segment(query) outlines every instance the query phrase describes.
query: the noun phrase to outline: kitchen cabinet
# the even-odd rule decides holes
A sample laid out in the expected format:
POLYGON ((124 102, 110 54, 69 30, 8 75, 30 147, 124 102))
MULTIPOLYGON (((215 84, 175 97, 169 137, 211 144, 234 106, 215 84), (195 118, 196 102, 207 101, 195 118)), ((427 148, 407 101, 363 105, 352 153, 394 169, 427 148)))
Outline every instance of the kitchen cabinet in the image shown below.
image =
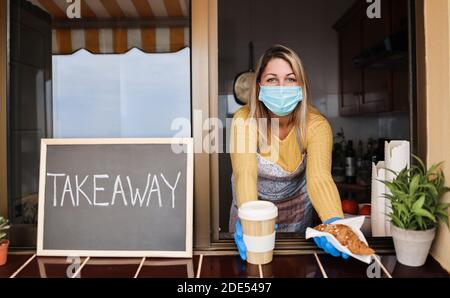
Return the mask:
POLYGON ((340 52, 340 75, 341 91, 340 112, 344 115, 351 115, 359 113, 359 102, 362 95, 362 79, 361 70, 354 67, 352 61, 353 57, 361 52, 362 48, 361 38, 362 40, 361 24, 363 19, 358 16, 355 16, 341 28, 342 32, 339 42, 340 52))
POLYGON ((408 67, 407 63, 386 66, 379 64, 357 65, 355 58, 360 57, 362 53, 372 54, 367 50, 383 44, 382 42, 389 36, 407 27, 408 21, 408 9, 407 0, 381 0, 381 18, 368 19, 366 12, 369 4, 364 0, 359 0, 351 7, 333 27, 338 32, 339 48, 340 101, 339 110, 341 116, 351 116, 399 111, 408 112, 408 67))
MULTIPOLYGON (((389 70, 382 68, 371 68, 367 67, 362 69, 363 94, 360 98, 360 113, 364 114, 369 113, 384 112, 389 110, 390 100, 389 92, 391 76, 389 70)), ((363 22, 362 35, 363 33, 362 44, 363 50, 372 47, 382 40, 390 34, 390 25, 389 8, 386 1, 383 1, 381 7, 381 18, 370 19, 366 16, 363 17, 363 22)), ((362 12, 365 12, 364 7, 362 12)))
MULTIPOLYGON (((408 63, 406 67, 393 69, 392 74, 393 95, 391 96, 395 99, 393 102, 393 107, 392 107, 394 111, 409 111, 408 88, 409 90, 409 65, 408 63)), ((408 0, 391 0, 391 32, 398 32, 404 30, 408 30, 408 0)))

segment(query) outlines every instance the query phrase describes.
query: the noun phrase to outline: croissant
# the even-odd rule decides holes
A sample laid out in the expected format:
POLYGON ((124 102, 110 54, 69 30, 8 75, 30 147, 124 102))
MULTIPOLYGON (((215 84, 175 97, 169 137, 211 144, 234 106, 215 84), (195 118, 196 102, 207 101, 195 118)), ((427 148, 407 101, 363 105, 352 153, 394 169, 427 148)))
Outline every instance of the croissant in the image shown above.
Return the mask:
POLYGON ((357 235, 353 232, 351 228, 345 225, 339 224, 334 225, 332 224, 321 224, 313 228, 316 230, 329 233, 335 237, 342 245, 347 247, 352 253, 360 255, 371 255, 376 252, 372 249, 365 243, 359 239, 357 235))

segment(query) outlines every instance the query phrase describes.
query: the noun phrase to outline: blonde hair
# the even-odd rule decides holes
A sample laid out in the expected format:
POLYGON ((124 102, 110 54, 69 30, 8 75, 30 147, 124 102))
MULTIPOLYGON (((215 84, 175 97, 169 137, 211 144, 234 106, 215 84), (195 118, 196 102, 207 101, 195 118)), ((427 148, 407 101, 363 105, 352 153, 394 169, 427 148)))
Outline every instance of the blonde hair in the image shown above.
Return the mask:
MULTIPOLYGON (((258 97, 260 89, 259 84, 261 80, 261 76, 269 62, 273 59, 280 58, 289 63, 298 82, 302 82, 304 84, 303 88, 303 100, 294 110, 290 115, 289 123, 293 123, 300 130, 300 137, 303 147, 306 148, 307 132, 307 118, 311 109, 315 110, 310 103, 309 95, 310 91, 308 79, 304 68, 303 63, 296 53, 291 49, 282 45, 274 45, 265 51, 265 53, 260 57, 256 68, 251 90, 249 104, 250 113, 249 115, 251 119, 255 119, 258 124, 260 119, 270 119, 270 115, 266 106, 260 101, 258 97)), ((271 138, 270 134, 271 128, 271 121, 268 121, 267 128, 264 133, 269 145, 271 142, 271 138)))

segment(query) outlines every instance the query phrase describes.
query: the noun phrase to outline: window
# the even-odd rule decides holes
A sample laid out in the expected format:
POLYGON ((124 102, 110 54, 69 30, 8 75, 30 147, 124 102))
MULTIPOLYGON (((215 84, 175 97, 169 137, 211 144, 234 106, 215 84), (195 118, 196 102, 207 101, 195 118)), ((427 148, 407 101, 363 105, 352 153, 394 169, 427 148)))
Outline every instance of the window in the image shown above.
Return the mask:
MULTIPOLYGON (((383 41, 390 34, 407 29, 410 22, 407 1, 394 1, 382 0, 382 19, 368 19, 364 14, 368 5, 365 1, 342 0, 338 1, 319 0, 315 1, 303 0, 296 1, 236 0, 218 0, 218 89, 219 93, 218 112, 223 123, 235 113, 247 100, 235 100, 235 80, 242 72, 255 70, 258 60, 267 48, 275 44, 281 44, 292 48, 303 62, 310 85, 310 101, 327 119, 335 135, 344 129, 346 141, 353 140, 354 145, 364 144, 364 150, 358 150, 359 164, 356 174, 352 175, 358 183, 345 183, 345 151, 344 155, 344 167, 341 167, 342 154, 333 154, 333 174, 341 199, 352 198, 361 204, 370 202, 370 180, 371 162, 373 158, 372 139, 377 140, 379 152, 384 155, 384 140, 411 140, 410 126, 413 120, 409 109, 412 96, 409 82, 408 71, 413 65, 408 62, 408 53, 403 51, 403 63, 398 64, 396 68, 384 61, 376 67, 376 63, 364 68, 355 68, 353 58, 366 49, 383 41), (338 31, 332 25, 344 18, 345 22, 352 21, 344 33, 338 31), (344 108, 349 100, 361 106, 350 115, 344 108), (298 18, 299 11, 310 17, 298 18), (362 99, 361 85, 365 88, 362 99), (367 165, 362 161, 368 161, 369 167, 360 165, 367 165), (368 33, 363 36, 363 27, 368 33), (346 13, 352 8, 352 13, 346 13), (346 43, 342 38, 348 38, 346 43)), ((233 171, 229 153, 220 153, 218 159, 218 207, 214 214, 214 236, 216 240, 233 239, 229 227, 233 192, 231 178, 233 171)), ((320 222, 317 212, 312 212, 313 225, 320 222)), ((298 236, 287 233, 278 233, 277 236, 287 237, 298 236)), ((259 198, 276 197, 262 193, 260 188, 259 198)), ((225 127, 222 135, 230 135, 229 127, 225 127)), ((245 94, 240 87, 240 93, 245 94)))
MULTIPOLYGON (((172 127, 172 121, 178 118, 189 124, 191 120, 191 97, 190 0, 154 0, 132 1, 126 0, 104 1, 78 1, 82 5, 74 10, 80 12, 79 18, 68 18, 72 5, 65 0, 11 0, 10 5, 10 54, 10 96, 8 168, 9 217, 13 224, 36 224, 37 216, 40 140, 44 138, 179 137, 191 137, 190 127, 172 127)), ((33 239, 25 244, 20 242, 20 246, 34 246, 33 239)))
POLYGON ((149 54, 135 48, 124 54, 92 54, 83 49, 71 55, 53 55, 53 130, 55 138, 90 137, 173 137, 175 134, 180 137, 190 137, 190 130, 180 132, 171 128, 172 121, 177 118, 183 118, 190 122, 190 49, 186 48, 174 53, 163 53, 149 54))

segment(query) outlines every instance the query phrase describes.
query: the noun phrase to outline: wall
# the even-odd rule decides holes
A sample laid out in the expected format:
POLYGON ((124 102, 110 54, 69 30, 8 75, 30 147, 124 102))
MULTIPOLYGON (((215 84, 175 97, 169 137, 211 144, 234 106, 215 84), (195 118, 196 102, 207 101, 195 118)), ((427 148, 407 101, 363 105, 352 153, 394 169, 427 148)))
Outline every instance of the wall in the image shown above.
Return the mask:
POLYGON ((384 137, 396 139, 409 139, 409 115, 399 115, 345 118, 339 117, 338 46, 337 34, 331 27, 355 1, 353 0, 341 0, 337 1, 321 0, 284 0, 280 1, 258 0, 219 0, 219 91, 221 95, 232 94, 232 85, 234 77, 240 72, 247 70, 249 66, 248 42, 253 41, 255 46, 255 67, 257 59, 267 47, 275 43, 281 43, 294 49, 303 61, 311 83, 312 95, 315 106, 327 116, 335 133, 343 127, 347 138, 355 140, 384 137))
MULTIPOLYGON (((450 5, 448 0, 435 0, 431 1, 424 1, 424 13, 426 54, 418 59, 425 59, 426 70, 425 68, 426 81, 419 82, 419 84, 426 84, 426 104, 427 160, 428 166, 439 161, 445 161, 444 171, 446 176, 450 178, 450 136, 449 132, 450 122, 450 87, 449 83, 450 79, 450 5)), ((448 227, 442 224, 440 225, 432 250, 432 254, 441 264, 446 270, 450 272, 450 233, 448 227)), ((450 202, 450 194, 447 194, 444 199, 446 202, 450 202)), ((447 185, 450 185, 449 179, 447 177, 447 185)))
POLYGON ((7 142, 6 113, 6 67, 7 63, 6 59, 7 43, 7 28, 7 19, 6 15, 7 9, 7 1, 0 1, 0 216, 7 217, 7 155, 6 146, 7 142))

